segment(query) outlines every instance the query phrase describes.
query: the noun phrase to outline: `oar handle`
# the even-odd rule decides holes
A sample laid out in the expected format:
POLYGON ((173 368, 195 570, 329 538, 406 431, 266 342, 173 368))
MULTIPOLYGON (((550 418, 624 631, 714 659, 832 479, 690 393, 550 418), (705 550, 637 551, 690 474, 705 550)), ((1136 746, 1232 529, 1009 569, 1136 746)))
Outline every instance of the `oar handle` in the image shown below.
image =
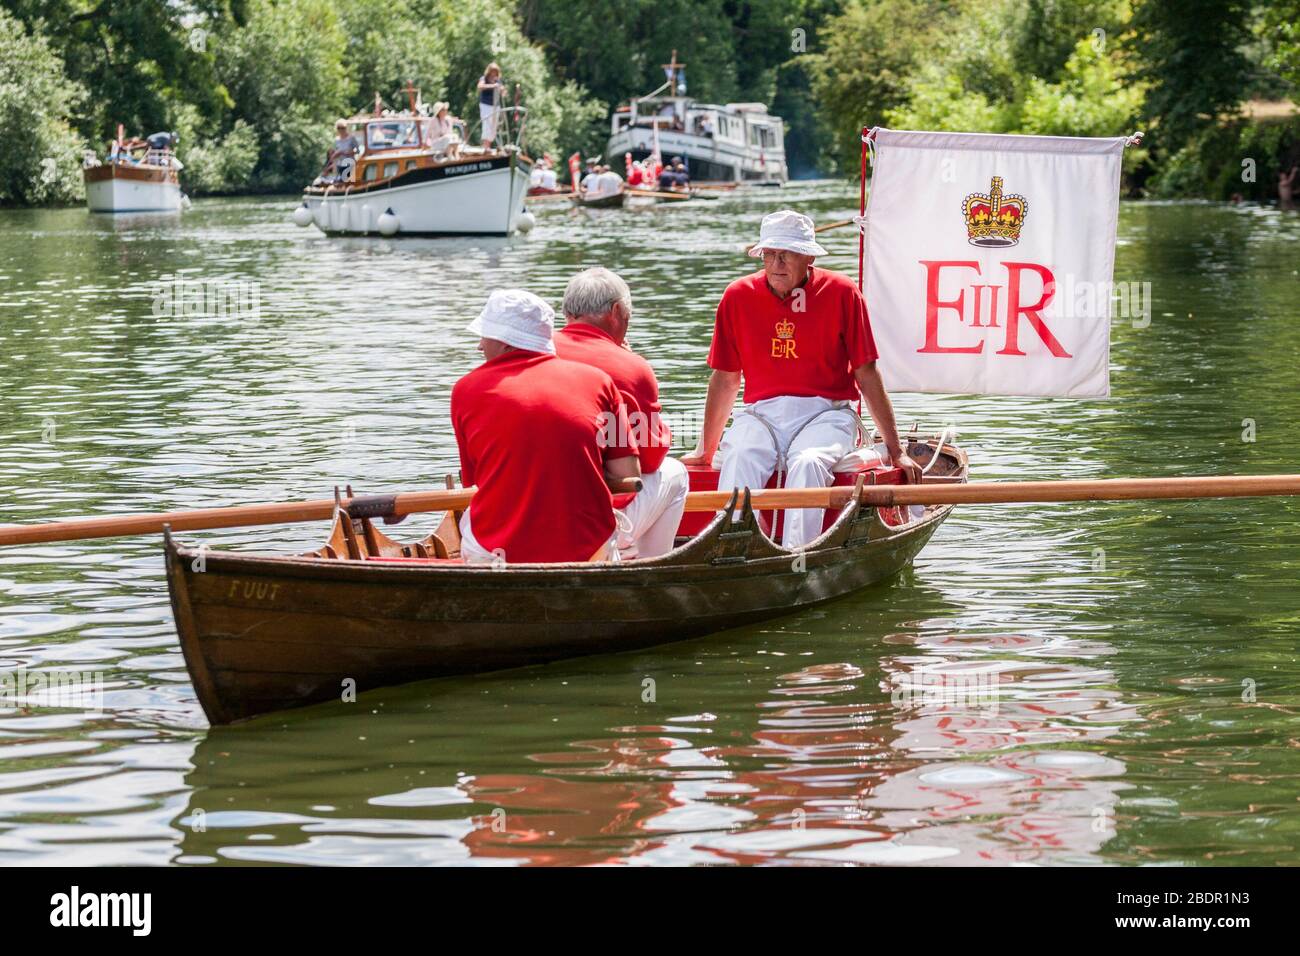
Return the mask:
MULTIPOLYGON (((0 526, 0 545, 29 544, 161 533, 167 525, 175 532, 328 520, 333 516, 336 501, 332 498, 292 502, 271 503, 135 515, 72 519, 28 525, 0 526)), ((389 496, 359 496, 341 501, 350 514, 356 504, 356 517, 402 516, 419 512, 461 510, 468 507, 474 491, 467 489, 413 492, 389 496)))

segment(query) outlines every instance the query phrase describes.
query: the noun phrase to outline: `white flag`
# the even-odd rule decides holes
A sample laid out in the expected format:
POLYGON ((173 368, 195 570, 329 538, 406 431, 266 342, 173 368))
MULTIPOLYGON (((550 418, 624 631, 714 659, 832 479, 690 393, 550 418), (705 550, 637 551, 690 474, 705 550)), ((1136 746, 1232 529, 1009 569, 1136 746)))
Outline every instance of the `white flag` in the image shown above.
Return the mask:
POLYGON ((885 384, 895 391, 1102 397, 1109 395, 1109 328, 1121 158, 1126 138, 1085 138, 877 130, 867 225, 865 293, 885 384))

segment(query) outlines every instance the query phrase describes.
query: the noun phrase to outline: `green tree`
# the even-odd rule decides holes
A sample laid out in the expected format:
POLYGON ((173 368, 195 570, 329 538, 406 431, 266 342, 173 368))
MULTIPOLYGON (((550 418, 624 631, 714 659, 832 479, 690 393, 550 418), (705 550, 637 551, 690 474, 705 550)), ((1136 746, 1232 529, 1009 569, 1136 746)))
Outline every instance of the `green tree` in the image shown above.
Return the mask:
POLYGON ((863 126, 882 125, 888 112, 907 103, 910 92, 909 80, 932 53, 940 38, 950 33, 957 18, 956 5, 935 0, 853 0, 839 14, 819 28, 819 52, 811 55, 812 91, 830 131, 834 160, 840 169, 851 172, 858 170, 861 146, 860 135, 863 126))
POLYGON ((1272 48, 1268 63, 1291 85, 1293 94, 1300 86, 1300 0, 1273 0, 1264 6, 1260 32, 1269 38, 1272 48))
POLYGON ((575 81, 556 79, 541 47, 528 41, 514 18, 512 5, 504 0, 440 0, 438 7, 438 28, 445 37, 450 55, 445 84, 453 109, 474 129, 478 122, 477 82, 488 62, 498 62, 510 91, 507 105, 513 105, 515 85, 519 86, 522 104, 528 111, 526 125, 526 146, 532 154, 574 146, 587 148, 599 141, 602 146, 606 108, 575 81))
POLYGON ((246 26, 232 25, 209 40, 215 52, 217 74, 235 102, 230 117, 231 129, 222 131, 222 139, 242 120, 255 135, 257 158, 246 187, 261 191, 298 189, 319 172, 332 139, 333 119, 348 112, 352 89, 343 66, 348 40, 332 0, 251 0, 246 26))
POLYGON ((1133 21, 1138 67, 1136 74, 1150 84, 1145 111, 1153 131, 1151 146, 1157 154, 1166 156, 1180 149, 1199 131, 1219 121, 1224 113, 1235 113, 1250 82, 1250 64, 1243 50, 1250 38, 1251 0, 1183 0, 1175 4, 1159 0, 1140 0, 1135 7, 1133 21))
POLYGON ((76 201, 84 197, 80 160, 86 143, 72 127, 71 118, 86 100, 85 89, 66 76, 63 62, 44 37, 31 34, 22 23, 0 9, 0 128, 5 131, 6 160, 0 168, 0 204, 38 204, 76 201))
POLYGON ((1116 58, 1103 53, 1104 44, 1090 38, 1079 40, 1064 67, 1058 82, 1051 83, 1032 76, 1027 83, 1017 124, 1018 131, 1033 134, 1063 136, 1113 136, 1130 132, 1144 102, 1145 88, 1126 79, 1124 67, 1116 58))
POLYGON ((66 76, 93 94, 78 113, 77 128, 92 142, 108 141, 119 123, 126 125, 129 136, 169 128, 175 103, 193 102, 206 117, 215 118, 231 105, 228 94, 216 77, 208 37, 218 24, 233 22, 243 11, 243 0, 2 0, 0 4, 29 26, 33 33, 44 35, 63 60, 66 76))
POLYGON ((347 43, 345 65, 351 83, 350 100, 357 106, 368 103, 377 92, 389 103, 405 104, 406 96, 400 91, 410 81, 420 88, 424 101, 431 103, 446 96, 445 80, 449 65, 448 39, 437 27, 441 4, 418 0, 353 0, 339 8, 347 43))

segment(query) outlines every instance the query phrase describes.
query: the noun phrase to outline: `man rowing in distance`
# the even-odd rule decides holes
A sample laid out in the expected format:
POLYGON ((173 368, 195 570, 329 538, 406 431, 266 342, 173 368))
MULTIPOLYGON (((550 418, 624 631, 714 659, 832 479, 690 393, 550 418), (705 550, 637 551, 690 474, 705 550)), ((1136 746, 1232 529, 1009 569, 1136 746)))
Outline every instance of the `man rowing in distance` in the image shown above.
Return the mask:
POLYGON ((521 289, 494 291, 469 330, 478 335, 485 362, 456 382, 451 394, 451 417, 460 456, 462 484, 478 488, 461 522, 461 556, 470 563, 511 563, 619 560, 614 538, 616 524, 611 491, 640 476, 640 465, 622 397, 609 375, 590 365, 558 358, 553 341, 553 309, 537 296, 521 289))
MULTIPOLYGON (((762 489, 779 466, 785 470, 785 488, 829 487, 836 463, 855 447, 858 419, 851 406, 860 393, 895 465, 903 468, 909 481, 919 481, 920 469, 904 451, 898 437, 893 410, 876 365, 877 356, 864 299, 850 278, 813 266, 816 257, 826 252, 816 241, 812 219, 791 210, 781 210, 763 218, 759 240, 749 254, 763 259, 764 269, 730 283, 719 302, 708 363, 712 369, 700 442, 684 463, 710 463, 721 441, 720 489, 762 489), (745 407, 723 435, 743 378, 745 407)), ((782 544, 789 549, 805 546, 821 533, 824 509, 786 510, 782 544)))
POLYGON ((568 282, 562 305, 568 324, 555 334, 555 347, 561 358, 587 363, 609 374, 622 395, 628 411, 627 418, 639 453, 642 488, 621 510, 627 522, 620 522, 617 540, 623 559, 654 557, 671 551, 685 505, 689 484, 686 468, 679 460, 667 456, 672 443, 671 430, 661 416, 658 383, 651 363, 630 349, 625 342, 632 311, 631 294, 625 280, 607 269, 596 267, 578 274, 568 282))

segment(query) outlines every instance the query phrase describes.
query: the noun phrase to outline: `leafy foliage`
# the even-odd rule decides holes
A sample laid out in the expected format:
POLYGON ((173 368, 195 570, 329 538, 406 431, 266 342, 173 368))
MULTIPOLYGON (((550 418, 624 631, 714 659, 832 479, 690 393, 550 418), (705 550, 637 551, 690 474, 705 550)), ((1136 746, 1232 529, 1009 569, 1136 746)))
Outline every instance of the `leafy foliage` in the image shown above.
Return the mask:
POLYGON ((72 127, 70 118, 86 99, 85 90, 75 81, 66 77, 63 62, 43 36, 29 34, 23 24, 0 9, 0 128, 5 131, 6 158, 0 169, 0 204, 33 204, 77 201, 85 195, 80 170, 85 141, 72 127))
MULTIPOLYGON (((686 63, 689 93, 702 101, 763 101, 787 121, 787 160, 795 172, 856 174, 863 125, 1074 135, 1114 135, 1144 128, 1151 148, 1126 154, 1131 186, 1169 194, 1217 194, 1232 188, 1239 152, 1248 146, 1271 165, 1293 162, 1293 140, 1240 120, 1239 106, 1245 99, 1282 100, 1300 87, 1300 0, 892 0, 582 0, 296 0, 0 0, 0 108, 12 157, 0 177, 0 202, 67 202, 81 196, 80 153, 86 143, 103 144, 120 121, 133 136, 167 128, 179 131, 184 186, 194 193, 296 190, 318 172, 332 137, 332 120, 369 107, 376 93, 389 105, 404 105, 406 83, 419 86, 426 104, 442 98, 473 127, 478 123, 475 84, 488 61, 500 62, 513 101, 516 84, 526 109, 529 152, 602 152, 612 107, 661 85, 669 55, 686 63), (1209 145, 1239 151, 1223 162, 1198 154, 1209 145)), ((1290 130, 1285 104, 1268 103, 1268 123, 1290 130)))

